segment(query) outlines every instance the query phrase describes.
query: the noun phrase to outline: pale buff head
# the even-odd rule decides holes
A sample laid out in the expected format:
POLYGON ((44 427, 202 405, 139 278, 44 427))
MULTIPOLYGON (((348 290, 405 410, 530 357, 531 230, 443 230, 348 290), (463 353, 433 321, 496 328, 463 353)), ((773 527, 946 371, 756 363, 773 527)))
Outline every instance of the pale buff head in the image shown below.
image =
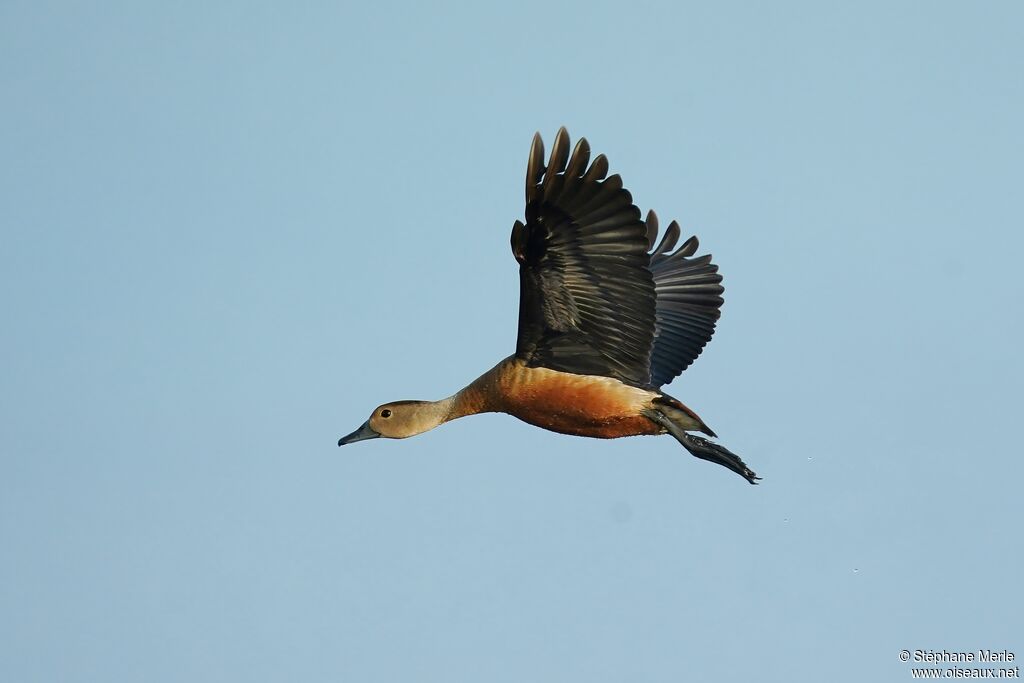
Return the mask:
POLYGON ((356 431, 340 439, 338 443, 339 446, 363 440, 381 437, 399 439, 407 438, 427 431, 446 421, 448 414, 448 401, 398 401, 381 405, 375 409, 368 420, 356 431))

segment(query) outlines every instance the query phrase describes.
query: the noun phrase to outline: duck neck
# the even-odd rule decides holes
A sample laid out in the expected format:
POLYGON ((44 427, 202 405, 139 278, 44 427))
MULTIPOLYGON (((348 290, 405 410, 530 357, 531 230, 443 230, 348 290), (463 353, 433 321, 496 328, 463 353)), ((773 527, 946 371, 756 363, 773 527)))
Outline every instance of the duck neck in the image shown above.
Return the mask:
POLYGON ((452 419, 452 409, 455 396, 436 401, 427 401, 417 402, 415 417, 416 424, 414 433, 418 434, 431 430, 452 419))
POLYGON ((479 380, 472 383, 444 401, 449 402, 449 420, 490 411, 484 387, 480 386, 479 380))
POLYGON ((491 411, 488 389, 487 375, 479 378, 452 396, 438 401, 427 403, 424 407, 424 412, 437 421, 434 426, 466 416, 491 411))
POLYGON ((436 401, 424 402, 419 409, 421 420, 421 426, 424 431, 431 429, 445 423, 465 416, 494 411, 492 396, 496 373, 500 365, 486 373, 452 396, 436 401))

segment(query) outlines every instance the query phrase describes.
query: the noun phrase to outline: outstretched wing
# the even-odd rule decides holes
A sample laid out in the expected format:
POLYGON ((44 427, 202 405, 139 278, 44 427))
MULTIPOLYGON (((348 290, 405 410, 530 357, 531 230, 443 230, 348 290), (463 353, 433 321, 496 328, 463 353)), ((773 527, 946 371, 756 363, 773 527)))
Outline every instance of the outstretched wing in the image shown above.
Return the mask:
MULTIPOLYGON (((678 223, 673 221, 668 227, 662 240, 651 254, 649 267, 654 279, 656 296, 656 329, 651 361, 651 386, 659 387, 670 382, 687 368, 699 355, 712 336, 724 301, 721 295, 724 291, 717 266, 711 262, 711 254, 690 259, 698 248, 698 240, 694 235, 673 253, 681 233, 678 223)), ((653 249, 658 230, 657 215, 651 210, 647 217, 649 247, 653 249)))
POLYGON ((569 156, 569 136, 563 127, 556 136, 547 168, 544 164, 544 145, 538 133, 533 139, 526 177, 526 224, 516 220, 511 237, 512 251, 520 265, 520 313, 516 355, 532 367, 545 367, 569 373, 608 376, 636 386, 650 385, 650 364, 655 328, 655 286, 649 266, 647 227, 617 174, 606 178, 609 163, 601 154, 588 165, 591 147, 582 137, 569 156))

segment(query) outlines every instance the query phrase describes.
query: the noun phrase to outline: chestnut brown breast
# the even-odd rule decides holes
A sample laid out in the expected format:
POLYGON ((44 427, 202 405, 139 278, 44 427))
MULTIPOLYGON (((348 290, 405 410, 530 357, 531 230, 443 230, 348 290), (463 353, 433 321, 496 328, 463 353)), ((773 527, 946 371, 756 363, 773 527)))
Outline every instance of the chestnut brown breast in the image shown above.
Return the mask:
POLYGON ((609 377, 570 374, 545 368, 529 368, 519 359, 509 358, 494 369, 485 389, 490 395, 492 409, 510 414, 528 423, 553 431, 573 435, 606 438, 661 433, 661 428, 640 413, 657 394, 651 391, 630 386, 609 377))

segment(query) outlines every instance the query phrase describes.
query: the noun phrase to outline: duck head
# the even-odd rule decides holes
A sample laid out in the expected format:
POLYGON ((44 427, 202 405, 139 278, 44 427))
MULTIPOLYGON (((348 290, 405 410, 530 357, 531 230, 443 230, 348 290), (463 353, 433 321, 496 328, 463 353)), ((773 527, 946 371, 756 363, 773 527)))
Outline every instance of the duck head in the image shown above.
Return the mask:
POLYGON ((339 439, 338 447, 364 440, 380 437, 398 439, 408 438, 432 429, 447 420, 449 407, 445 401, 400 401, 384 404, 376 408, 367 421, 352 433, 339 439))

